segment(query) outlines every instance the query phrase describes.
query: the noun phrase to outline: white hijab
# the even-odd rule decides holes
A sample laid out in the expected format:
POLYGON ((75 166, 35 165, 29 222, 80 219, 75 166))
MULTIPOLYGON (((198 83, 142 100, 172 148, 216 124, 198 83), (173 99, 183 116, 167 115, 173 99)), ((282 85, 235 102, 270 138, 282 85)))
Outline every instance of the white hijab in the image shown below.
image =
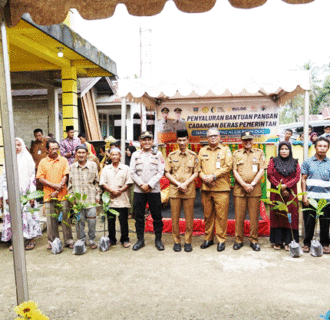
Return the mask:
POLYGON ((19 141, 22 147, 21 151, 17 155, 18 170, 20 190, 24 195, 29 189, 31 193, 32 192, 36 190, 35 183, 35 163, 31 155, 27 149, 26 150, 26 146, 24 142, 21 138, 15 138, 16 141, 19 141))

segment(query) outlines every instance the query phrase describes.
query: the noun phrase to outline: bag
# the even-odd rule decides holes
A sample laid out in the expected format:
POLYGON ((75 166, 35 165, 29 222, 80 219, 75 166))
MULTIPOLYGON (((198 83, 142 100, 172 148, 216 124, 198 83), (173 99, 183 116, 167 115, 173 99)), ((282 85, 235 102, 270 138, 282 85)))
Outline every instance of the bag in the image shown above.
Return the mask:
POLYGON ((108 251, 110 246, 110 241, 109 237, 104 236, 100 238, 99 245, 99 250, 103 252, 108 251))
POLYGON ((72 253, 76 255, 83 255, 86 251, 87 250, 86 247, 85 242, 82 240, 77 240, 74 245, 74 247, 72 253))
POLYGON ((303 253, 302 249, 298 243, 294 240, 289 244, 290 252, 290 256, 294 258, 296 258, 300 257, 303 253))
POLYGON ((59 238, 55 238, 55 239, 51 244, 52 249, 51 250, 53 254, 60 254, 63 250, 63 245, 60 239, 59 238))
POLYGON ((311 246, 310 251, 311 255, 315 257, 321 257, 323 254, 323 248, 319 241, 317 240, 312 240, 311 242, 311 246))

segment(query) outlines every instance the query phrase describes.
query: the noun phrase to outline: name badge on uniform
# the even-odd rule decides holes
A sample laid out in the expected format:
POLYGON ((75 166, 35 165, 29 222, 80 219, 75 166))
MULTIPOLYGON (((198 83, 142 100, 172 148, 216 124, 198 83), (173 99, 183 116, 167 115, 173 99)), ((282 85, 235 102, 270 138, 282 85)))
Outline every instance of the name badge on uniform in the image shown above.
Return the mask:
POLYGON ((252 166, 252 171, 253 173, 257 173, 258 171, 258 165, 254 164, 252 166))
POLYGON ((41 154, 41 150, 39 149, 37 153, 39 156, 41 154))
POLYGON ((216 164, 216 169, 220 169, 221 168, 221 164, 220 161, 217 161, 216 164))

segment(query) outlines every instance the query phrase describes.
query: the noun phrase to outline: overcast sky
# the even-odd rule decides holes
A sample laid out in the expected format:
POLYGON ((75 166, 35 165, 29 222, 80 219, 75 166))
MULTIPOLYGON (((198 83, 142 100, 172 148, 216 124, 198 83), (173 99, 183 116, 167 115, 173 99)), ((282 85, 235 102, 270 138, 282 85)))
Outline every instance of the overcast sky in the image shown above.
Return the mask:
POLYGON ((105 20, 86 21, 79 17, 75 18, 75 30, 83 37, 116 62, 119 78, 140 74, 140 47, 139 34, 140 22, 145 29, 151 29, 152 76, 169 75, 191 77, 205 77, 212 75, 231 72, 236 74, 267 72, 268 69, 281 70, 293 70, 310 60, 317 65, 328 65, 330 61, 330 42, 328 38, 330 0, 316 0, 312 3, 303 5, 290 5, 278 0, 268 0, 266 4, 258 8, 248 10, 236 9, 231 6, 228 1, 218 0, 213 9, 207 13, 197 14, 189 14, 180 12, 172 1, 167 2, 164 9, 160 14, 153 17, 134 17, 129 15, 124 5, 118 5, 114 16, 105 20))

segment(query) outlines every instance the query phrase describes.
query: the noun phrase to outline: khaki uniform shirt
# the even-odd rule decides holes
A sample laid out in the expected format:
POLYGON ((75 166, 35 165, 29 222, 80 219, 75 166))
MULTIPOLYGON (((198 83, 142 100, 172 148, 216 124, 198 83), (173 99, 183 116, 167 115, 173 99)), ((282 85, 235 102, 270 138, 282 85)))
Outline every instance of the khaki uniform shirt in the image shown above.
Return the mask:
MULTIPOLYGON (((130 168, 126 165, 120 163, 117 168, 114 168, 112 164, 105 166, 102 171, 100 181, 100 185, 108 185, 111 189, 115 188, 116 189, 121 188, 126 185, 132 185, 133 181, 130 174, 130 168)), ((111 199, 110 206, 113 208, 129 208, 131 207, 130 203, 129 198, 130 189, 127 190, 117 197, 111 199)))
POLYGON ((161 119, 157 121, 157 132, 164 133, 173 132, 174 130, 173 120, 171 119, 166 119, 168 120, 162 119, 161 119))
POLYGON ((199 171, 200 171, 207 175, 215 175, 216 179, 215 183, 212 187, 208 187, 203 181, 201 190, 206 191, 230 191, 230 173, 232 169, 232 154, 228 146, 220 144, 214 148, 207 146, 202 148, 199 153, 198 158, 199 171))
MULTIPOLYGON (((267 165, 265 161, 265 155, 261 149, 253 148, 248 153, 244 148, 237 150, 233 153, 233 169, 236 170, 243 180, 243 181, 250 184, 258 173, 260 169, 266 169, 267 165)), ((254 189, 251 193, 247 193, 244 189, 239 183, 235 181, 234 190, 234 196, 238 196, 245 197, 243 196, 254 197, 258 197, 262 195, 261 188, 261 180, 255 185, 254 189)))
POLYGON ((30 152, 36 165, 37 168, 39 164, 42 159, 47 157, 47 151, 46 147, 47 139, 45 138, 44 137, 42 141, 36 141, 38 140, 33 141, 31 145, 30 152))
MULTIPOLYGON (((183 153, 179 149, 169 154, 166 160, 165 171, 170 173, 178 182, 183 183, 189 179, 195 172, 198 172, 198 159, 196 153, 188 149, 183 153)), ((169 197, 174 198, 195 198, 196 194, 195 187, 195 181, 192 181, 188 186, 186 192, 182 192, 177 189, 177 186, 172 183, 170 183, 169 197)))
POLYGON ((155 156, 151 151, 147 152, 143 152, 142 150, 137 150, 139 151, 134 152, 131 158, 130 166, 131 170, 131 176, 135 184, 134 188, 134 192, 140 193, 144 193, 142 189, 138 186, 145 183, 151 187, 151 193, 158 193, 161 191, 160 186, 160 180, 164 174, 165 162, 162 154, 159 150, 155 156))

